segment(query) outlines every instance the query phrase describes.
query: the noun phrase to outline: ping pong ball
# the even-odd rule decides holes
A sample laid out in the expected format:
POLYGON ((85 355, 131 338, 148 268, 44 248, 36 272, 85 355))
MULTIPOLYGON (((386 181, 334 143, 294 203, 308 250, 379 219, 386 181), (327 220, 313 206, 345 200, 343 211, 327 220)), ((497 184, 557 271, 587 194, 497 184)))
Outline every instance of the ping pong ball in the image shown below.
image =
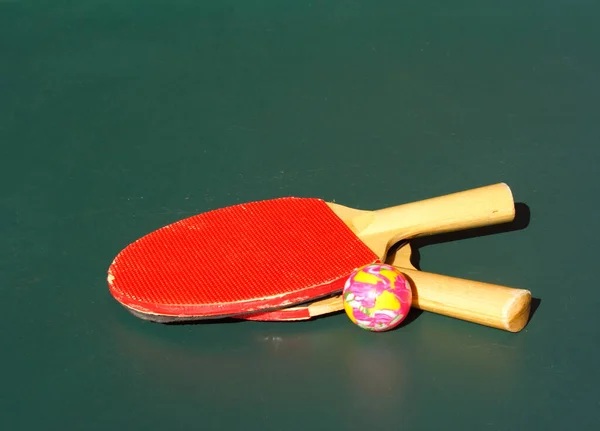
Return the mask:
POLYGON ((343 300, 345 312, 353 323, 364 329, 377 332, 387 331, 397 326, 406 318, 412 303, 412 292, 409 282, 403 274, 392 266, 384 264, 372 264, 357 269, 350 276, 346 282, 343 291, 343 300))

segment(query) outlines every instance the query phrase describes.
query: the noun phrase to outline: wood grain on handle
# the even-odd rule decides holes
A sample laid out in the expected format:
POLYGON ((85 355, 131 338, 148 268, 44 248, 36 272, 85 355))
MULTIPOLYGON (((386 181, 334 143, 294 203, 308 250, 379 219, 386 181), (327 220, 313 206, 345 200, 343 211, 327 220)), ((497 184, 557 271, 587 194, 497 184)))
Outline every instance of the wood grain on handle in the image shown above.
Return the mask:
POLYGON ((423 310, 487 326, 514 332, 518 332, 524 328, 528 321, 531 307, 531 293, 527 290, 430 273, 411 269, 398 268, 409 280, 413 286, 413 307, 423 310))
POLYGON ((512 193, 508 185, 504 183, 491 185, 383 209, 366 213, 352 218, 351 226, 357 235, 379 255, 383 256, 392 245, 402 238, 411 238, 498 224, 513 221, 515 216, 515 207, 512 193))

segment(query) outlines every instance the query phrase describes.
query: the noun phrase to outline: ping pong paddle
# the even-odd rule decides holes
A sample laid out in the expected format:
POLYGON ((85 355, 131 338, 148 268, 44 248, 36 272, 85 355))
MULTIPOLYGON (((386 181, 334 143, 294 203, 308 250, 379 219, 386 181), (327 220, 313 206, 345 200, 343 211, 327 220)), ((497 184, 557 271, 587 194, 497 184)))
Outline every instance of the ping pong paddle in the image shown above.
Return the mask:
POLYGON ((374 211, 355 209, 314 198, 287 197, 235 205, 199 214, 163 227, 146 235, 124 248, 109 266, 107 279, 110 292, 116 300, 138 317, 153 321, 194 320, 235 316, 284 308, 316 300, 341 291, 346 278, 355 268, 384 261, 389 248, 397 242, 404 239, 512 221, 515 213, 511 190, 505 183, 492 185, 374 211))
MULTIPOLYGON (((528 322, 531 306, 531 293, 527 290, 434 274, 418 270, 411 262, 412 247, 407 243, 398 249, 394 254, 389 256, 387 262, 397 268, 409 281, 413 294, 412 307, 425 311, 432 312, 470 322, 511 332, 520 332, 528 322)), ((300 306, 242 316, 239 317, 246 320, 267 321, 291 321, 304 320, 344 310, 342 295, 337 295, 300 306)))

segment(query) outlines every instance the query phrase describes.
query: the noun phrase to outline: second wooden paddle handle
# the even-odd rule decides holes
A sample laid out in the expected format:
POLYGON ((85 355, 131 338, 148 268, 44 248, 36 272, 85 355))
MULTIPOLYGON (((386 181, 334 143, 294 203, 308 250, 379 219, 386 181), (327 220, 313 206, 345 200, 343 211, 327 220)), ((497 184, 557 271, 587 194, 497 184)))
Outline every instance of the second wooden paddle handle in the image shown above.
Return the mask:
POLYGON ((518 332, 526 325, 529 318, 531 303, 531 293, 527 290, 514 288, 420 271, 402 268, 398 268, 409 280, 413 287, 413 307, 419 309, 463 320, 513 332, 518 332))
MULTIPOLYGON (((526 290, 436 274, 416 270, 397 267, 399 271, 407 277, 412 287, 413 297, 412 307, 418 309, 511 332, 520 332, 528 322, 531 306, 531 293, 526 290)), ((343 303, 342 296, 338 296, 315 302, 308 306, 308 314, 312 317, 343 310, 343 303)))

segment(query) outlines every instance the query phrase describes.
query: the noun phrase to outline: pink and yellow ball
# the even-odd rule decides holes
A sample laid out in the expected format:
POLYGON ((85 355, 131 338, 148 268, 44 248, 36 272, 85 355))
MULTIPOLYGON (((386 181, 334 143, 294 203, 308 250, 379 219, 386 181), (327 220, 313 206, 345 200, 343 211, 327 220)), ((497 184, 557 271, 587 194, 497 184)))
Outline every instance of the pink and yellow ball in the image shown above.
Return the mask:
POLYGON ((397 326, 406 318, 412 303, 412 291, 409 283, 402 273, 392 266, 384 264, 372 264, 355 270, 346 281, 343 292, 344 309, 350 320, 363 329, 379 332, 390 330, 397 326))

